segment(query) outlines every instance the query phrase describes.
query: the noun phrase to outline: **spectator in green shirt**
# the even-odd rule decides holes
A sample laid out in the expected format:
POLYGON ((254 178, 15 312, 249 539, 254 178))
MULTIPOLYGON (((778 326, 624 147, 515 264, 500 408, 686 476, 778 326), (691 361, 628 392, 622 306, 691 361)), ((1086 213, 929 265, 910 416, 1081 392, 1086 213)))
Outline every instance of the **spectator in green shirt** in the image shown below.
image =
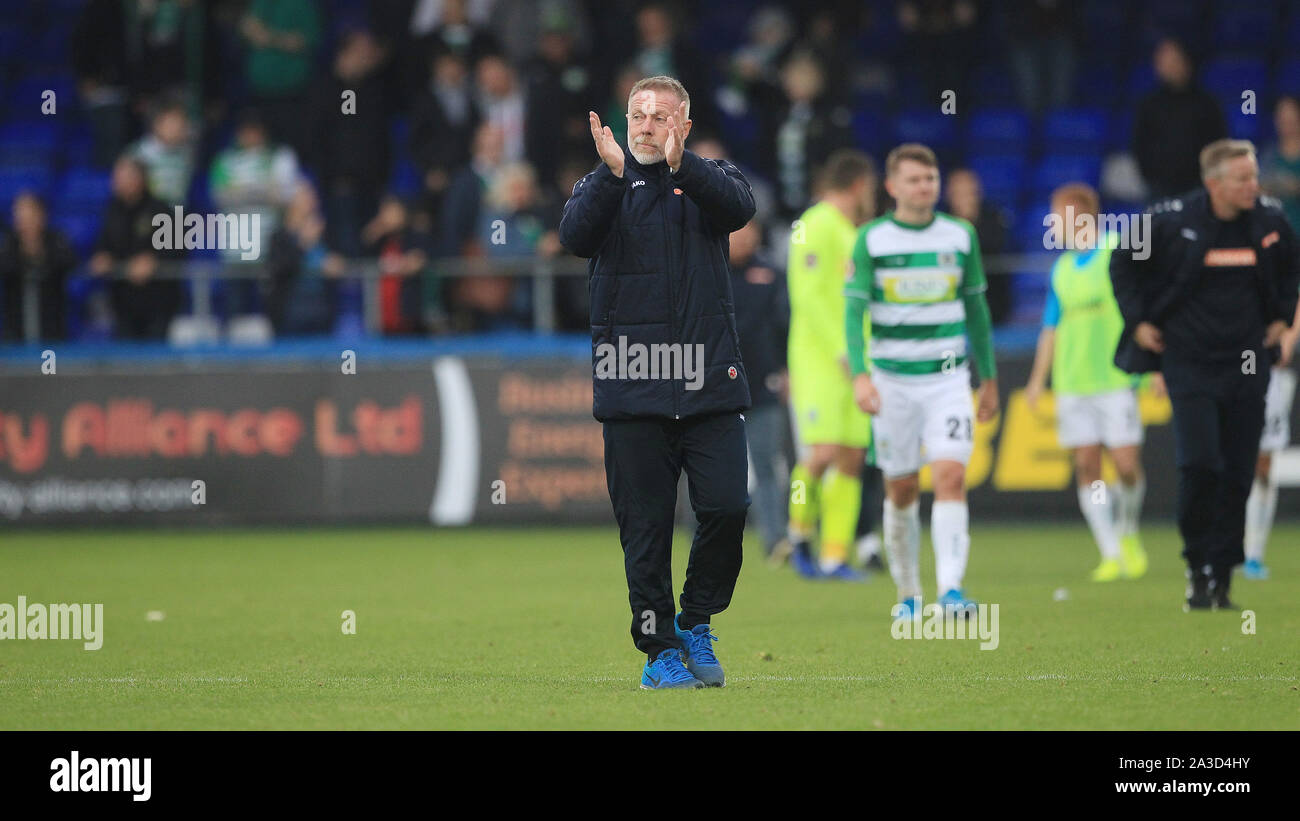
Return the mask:
POLYGON ((147 170, 149 193, 170 205, 184 205, 195 168, 196 142, 192 125, 185 106, 179 99, 172 99, 161 104, 151 117, 149 133, 128 148, 127 153, 142 162, 147 170))
POLYGON ((265 113, 271 134, 276 140, 288 142, 301 156, 306 135, 302 129, 305 96, 312 79, 315 53, 322 37, 319 14, 315 0, 253 0, 239 28, 247 44, 246 67, 248 85, 258 105, 265 113))

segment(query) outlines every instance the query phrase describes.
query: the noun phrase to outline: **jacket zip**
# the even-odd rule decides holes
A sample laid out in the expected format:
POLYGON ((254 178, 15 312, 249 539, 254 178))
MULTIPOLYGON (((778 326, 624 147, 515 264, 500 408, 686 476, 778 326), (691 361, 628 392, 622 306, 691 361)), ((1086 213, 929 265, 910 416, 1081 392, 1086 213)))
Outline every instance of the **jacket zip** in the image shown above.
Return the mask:
MULTIPOLYGON (((670 301, 670 342, 677 345, 676 306, 673 282, 674 255, 671 243, 671 235, 668 229, 667 209, 668 197, 672 195, 668 168, 666 162, 660 173, 662 185, 661 217, 664 228, 666 242, 668 246, 668 263, 667 268, 668 290, 670 301)), ((671 378, 673 402, 674 420, 680 419, 676 378, 671 378)))

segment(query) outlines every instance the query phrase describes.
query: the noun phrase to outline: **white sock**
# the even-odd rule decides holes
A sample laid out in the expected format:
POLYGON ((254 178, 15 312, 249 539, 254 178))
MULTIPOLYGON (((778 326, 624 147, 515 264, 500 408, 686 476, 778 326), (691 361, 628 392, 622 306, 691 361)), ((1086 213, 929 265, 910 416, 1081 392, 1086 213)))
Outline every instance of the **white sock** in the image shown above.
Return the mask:
POLYGON ((873 531, 857 540, 856 545, 856 553, 859 561, 865 563, 875 556, 879 555, 882 548, 882 540, 878 533, 873 531))
POLYGON ((936 576, 940 595, 954 589, 961 590, 970 547, 968 504, 963 501, 935 501, 932 506, 931 533, 936 563, 936 576))
POLYGON ((1094 492, 1090 486, 1077 486, 1079 506, 1104 560, 1105 559, 1118 559, 1120 555, 1120 544, 1117 532, 1117 523, 1112 516, 1111 495, 1108 490, 1100 501, 1094 500, 1094 492))
POLYGON ((825 574, 830 574, 839 568, 844 562, 839 559, 827 557, 819 557, 818 562, 821 571, 825 574))
POLYGON ((898 590, 900 600, 920 595, 921 591, 919 576, 919 549, 920 535, 919 502, 915 500, 905 508, 896 508, 891 500, 886 499, 883 512, 883 526, 885 547, 888 553, 890 571, 898 590))
POLYGON ((1275 516, 1278 492, 1277 485, 1274 481, 1263 482, 1257 476, 1253 482, 1246 508, 1245 547, 1245 556, 1247 560, 1263 560, 1265 548, 1275 516))
POLYGON ((1116 534, 1119 538, 1137 533, 1146 489, 1145 475, 1139 475, 1137 481, 1130 486, 1120 482, 1112 486, 1117 504, 1117 514, 1115 518, 1116 528, 1116 534))

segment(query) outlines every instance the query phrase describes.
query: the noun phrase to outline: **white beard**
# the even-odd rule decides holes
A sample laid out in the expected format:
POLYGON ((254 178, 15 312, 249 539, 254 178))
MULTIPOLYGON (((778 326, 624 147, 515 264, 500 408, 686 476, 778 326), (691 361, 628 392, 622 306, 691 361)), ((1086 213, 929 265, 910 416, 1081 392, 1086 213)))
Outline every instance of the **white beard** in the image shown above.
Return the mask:
POLYGON ((643 165, 653 164, 664 159, 663 153, 658 149, 651 146, 645 146, 631 145, 630 150, 636 160, 643 165))

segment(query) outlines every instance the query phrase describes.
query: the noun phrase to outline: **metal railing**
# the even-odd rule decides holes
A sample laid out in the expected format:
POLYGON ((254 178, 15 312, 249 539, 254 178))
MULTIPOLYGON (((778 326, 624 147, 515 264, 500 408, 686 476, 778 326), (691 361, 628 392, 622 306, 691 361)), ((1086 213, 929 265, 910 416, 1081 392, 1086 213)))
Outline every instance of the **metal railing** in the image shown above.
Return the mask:
MULTIPOLYGON (((587 277, 587 260, 565 255, 560 257, 525 256, 519 257, 447 257, 431 259, 425 269, 411 276, 447 279, 480 276, 528 277, 532 279, 533 330, 547 334, 556 330, 556 280, 562 277, 587 277)), ((232 263, 220 260, 160 260, 154 278, 187 281, 191 284, 192 316, 204 320, 212 319, 214 312, 213 287, 218 280, 267 280, 270 275, 265 264, 260 262, 232 263)), ((368 334, 381 334, 380 281, 384 275, 376 258, 345 259, 343 273, 333 281, 360 281, 363 324, 368 334)), ((990 276, 1025 272, 1048 273, 1057 255, 1045 252, 990 255, 984 258, 985 270, 990 276)), ((123 267, 119 266, 109 274, 98 278, 84 271, 79 275, 85 279, 125 279, 123 267)), ((28 295, 24 303, 33 303, 32 289, 24 289, 28 295)), ((36 311, 28 309, 28 323, 34 319, 36 311)))

